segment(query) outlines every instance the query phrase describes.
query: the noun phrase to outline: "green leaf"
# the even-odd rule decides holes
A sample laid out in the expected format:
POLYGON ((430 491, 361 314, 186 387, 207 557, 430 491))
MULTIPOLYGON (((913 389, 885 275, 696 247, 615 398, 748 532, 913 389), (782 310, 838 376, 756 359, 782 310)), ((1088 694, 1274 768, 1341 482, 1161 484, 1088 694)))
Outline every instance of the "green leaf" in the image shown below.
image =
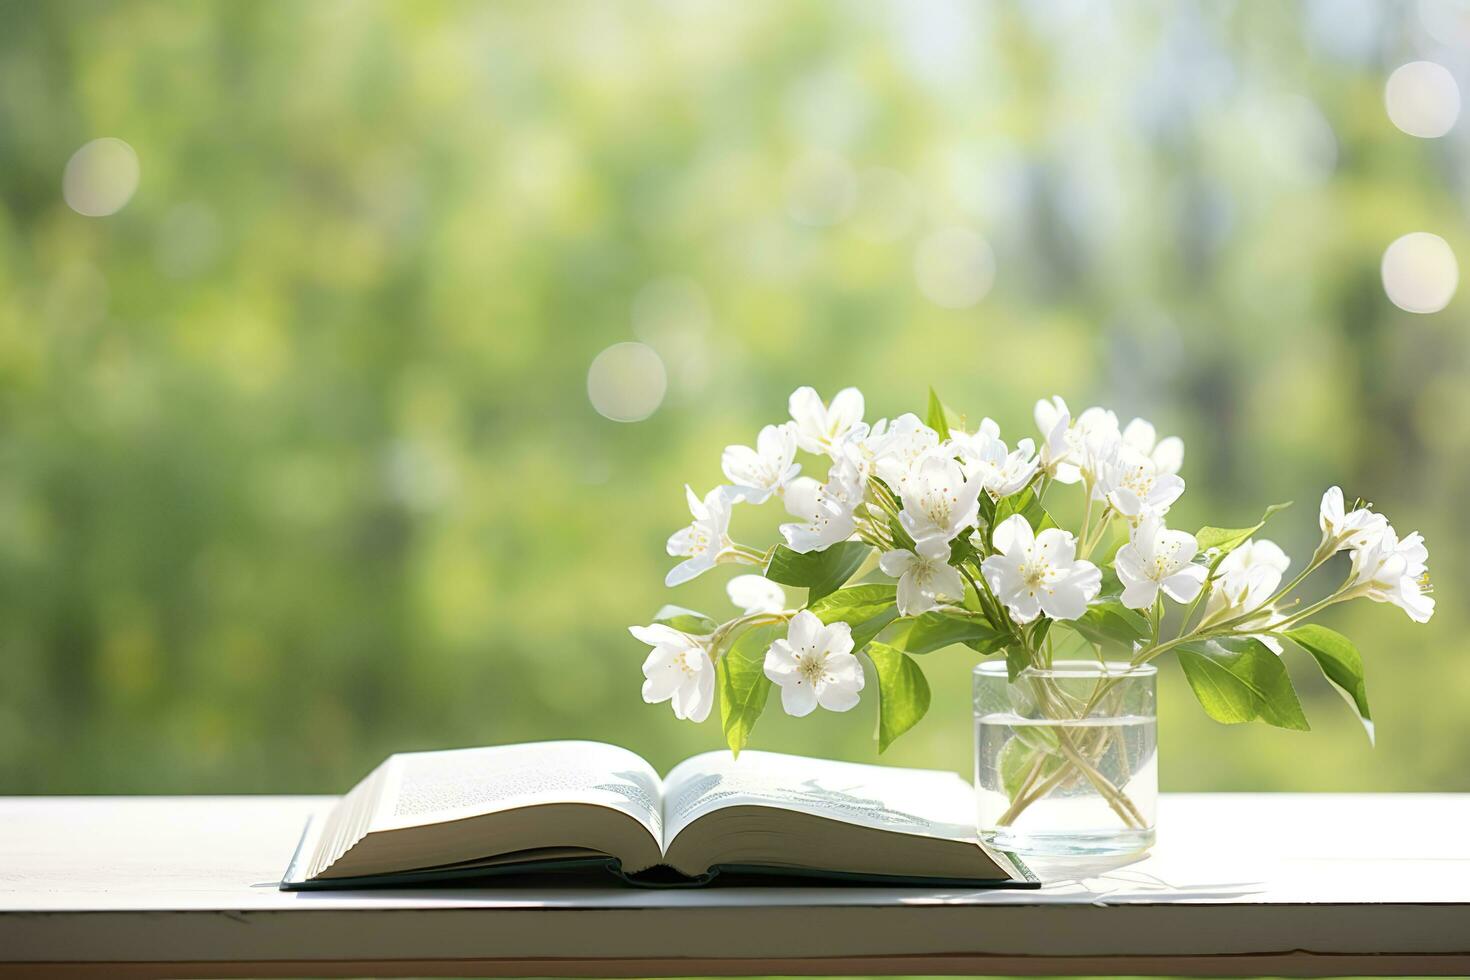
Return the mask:
POLYGON ((871 546, 859 541, 847 541, 836 544, 821 552, 797 553, 784 546, 776 546, 765 570, 765 577, 780 584, 808 588, 808 602, 819 599, 840 587, 854 574, 871 552, 871 546))
POLYGON ((871 643, 866 650, 875 667, 879 690, 879 752, 883 752, 901 735, 913 727, 924 715, 930 706, 931 694, 929 686, 916 661, 898 649, 882 643, 871 643))
POLYGON ((988 493, 981 493, 978 499, 980 523, 987 527, 993 525, 996 506, 996 502, 992 499, 988 493))
POLYGON ((842 588, 809 603, 808 608, 826 623, 835 621, 860 622, 879 614, 887 607, 895 605, 896 599, 896 587, 889 583, 871 583, 842 588))
POLYGON ((1029 632, 1029 644, 1032 649, 1040 649, 1053 623, 1051 619, 1042 617, 1022 629, 1029 632))
POLYGON ((922 655, 956 644, 963 644, 981 653, 994 653, 1011 636, 999 633, 982 618, 937 611, 925 613, 915 618, 901 620, 887 639, 888 643, 912 655, 922 655))
POLYGON ((1320 625, 1308 624, 1284 632, 1284 634, 1313 657, 1324 674, 1355 708, 1372 745, 1375 741, 1374 723, 1371 718, 1366 692, 1365 675, 1362 657, 1353 643, 1343 635, 1320 625))
POLYGON ((1202 527, 1195 535, 1199 551, 1203 552, 1212 548, 1219 549, 1219 557, 1223 557, 1248 539, 1263 526, 1274 513, 1291 506, 1291 501, 1268 506, 1259 523, 1249 528, 1222 528, 1210 526, 1202 527))
POLYGON ((963 416, 948 407, 942 402, 934 389, 930 386, 925 424, 938 433, 941 439, 947 438, 951 429, 962 429, 964 422, 963 416))
POLYGON ((1123 645, 1131 653, 1133 643, 1150 635, 1150 627, 1147 619, 1136 611, 1126 607, 1116 598, 1091 605, 1079 619, 1064 623, 1091 641, 1100 645, 1123 645))
POLYGON ((1257 639, 1242 638, 1227 640, 1194 641, 1177 647, 1179 661, 1195 695, 1210 718, 1225 724, 1237 724, 1259 719, 1279 728, 1305 731, 1310 729, 1288 674, 1280 658, 1257 639))
POLYGON ((752 628, 744 633, 727 652, 718 665, 718 683, 723 731, 728 745, 736 757, 748 741, 755 724, 765 707, 773 683, 764 674, 765 654, 771 643, 785 633, 785 624, 771 624, 752 628))
POLYGON ((1030 665, 1029 654, 1024 646, 1020 644, 1013 644, 1005 648, 1008 679, 1013 684, 1021 672, 1030 665))
POLYGON ((1003 746, 998 758, 998 767, 1004 794, 1012 801, 1016 799, 1034 769, 1040 765, 1039 779, 1051 775, 1061 764, 1062 758, 1021 735, 1032 726, 1019 726, 1013 730, 1013 735, 1003 746))
POLYGON ((654 622, 691 635, 707 636, 719 628, 717 623, 704 614, 674 605, 665 605, 655 615, 654 622))
POLYGON ((1003 498, 997 503, 990 533, 993 535, 993 529, 1010 517, 1018 513, 1025 517, 1035 533, 1058 526, 1037 496, 1034 487, 1029 487, 1003 498))
POLYGON ((897 518, 891 518, 888 522, 888 528, 893 540, 894 547, 899 549, 914 550, 915 542, 897 518))
POLYGON ((848 623, 852 628, 854 652, 861 650, 897 617, 895 585, 874 583, 847 587, 831 593, 809 604, 808 608, 826 624, 839 621, 848 623))

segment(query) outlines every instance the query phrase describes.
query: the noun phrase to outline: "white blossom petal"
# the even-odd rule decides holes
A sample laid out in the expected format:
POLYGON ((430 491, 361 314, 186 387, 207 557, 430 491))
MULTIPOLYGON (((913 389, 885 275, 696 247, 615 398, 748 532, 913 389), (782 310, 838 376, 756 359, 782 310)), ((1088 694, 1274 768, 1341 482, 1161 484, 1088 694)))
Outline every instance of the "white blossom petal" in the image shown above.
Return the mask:
POLYGON ((1008 555, 1017 550, 1030 550, 1035 540, 1031 526, 1023 515, 1013 514, 994 529, 992 543, 995 550, 1003 555, 1008 555))
POLYGON ((858 704, 865 680, 861 666, 856 657, 849 653, 828 654, 826 671, 816 690, 818 703, 825 709, 838 712, 850 710, 858 704))
POLYGON ((854 386, 840 390, 834 397, 828 411, 829 426, 834 432, 834 438, 837 433, 844 434, 862 422, 865 409, 864 398, 861 392, 854 386))
POLYGON ((1203 565, 1191 564, 1160 581, 1160 587, 1169 597, 1182 604, 1191 602, 1195 599, 1204 583, 1208 571, 1203 565))
POLYGON ((776 639, 766 651, 763 668, 765 675, 774 682, 780 683, 795 672, 797 664, 795 655, 787 639, 776 639))
POLYGON ((900 615, 907 617, 917 616, 933 608, 935 604, 933 597, 926 592, 918 576, 905 574, 899 580, 896 593, 897 607, 900 615))
POLYGON ((646 679, 642 689, 642 697, 646 703, 658 703, 670 698, 683 680, 683 675, 677 666, 677 659, 682 656, 682 650, 669 646, 658 646, 648 655, 643 666, 643 672, 646 679))
POLYGON ((629 633, 642 642, 652 645, 668 644, 681 645, 688 639, 687 635, 664 624, 653 624, 646 626, 629 626, 629 633))
POLYGON ((671 588, 687 583, 715 566, 714 560, 702 556, 689 558, 669 570, 665 578, 665 586, 671 588))
POLYGON ((808 613, 816 623, 816 642, 820 650, 829 656, 850 653, 853 647, 850 624, 843 621, 837 621, 830 624, 822 625, 820 620, 813 614, 808 613))
POLYGON ((796 717, 803 717, 814 711, 818 703, 815 686, 798 676, 794 680, 781 686, 781 697, 783 709, 789 715, 796 717))
POLYGON ((1151 454, 1156 441, 1156 430, 1152 424, 1141 418, 1134 418, 1124 429, 1122 435, 1123 441, 1128 445, 1144 455, 1151 454))
POLYGON ((694 674, 694 682, 681 685, 674 693, 671 699, 671 705, 677 718, 698 723, 703 722, 708 717, 714 702, 714 693, 715 671, 712 664, 694 674))
POLYGON ((1178 436, 1171 436, 1160 441, 1153 450, 1152 457, 1160 472, 1168 474, 1177 474, 1182 468, 1184 456, 1184 443, 1178 436))
POLYGON ((1049 589, 1043 589, 1038 596, 1042 608, 1051 619, 1064 621, 1078 619, 1085 613, 1089 602, 1101 591, 1101 571, 1090 562, 1078 561, 1073 563, 1071 568, 1054 582, 1049 589))
POLYGON ((758 574, 747 574, 734 577, 726 585, 727 594, 733 604, 742 609, 746 615, 764 612, 774 612, 783 610, 786 606, 786 595, 781 586, 758 574))
POLYGON ((823 625, 818 617, 808 610, 802 610, 793 617, 788 626, 788 640, 791 647, 797 649, 813 645, 818 641, 823 625))
POLYGON ((879 562, 880 570, 886 575, 895 578, 903 576, 909 569, 913 565, 920 560, 914 552, 906 549, 895 549, 884 552, 880 557, 879 562))

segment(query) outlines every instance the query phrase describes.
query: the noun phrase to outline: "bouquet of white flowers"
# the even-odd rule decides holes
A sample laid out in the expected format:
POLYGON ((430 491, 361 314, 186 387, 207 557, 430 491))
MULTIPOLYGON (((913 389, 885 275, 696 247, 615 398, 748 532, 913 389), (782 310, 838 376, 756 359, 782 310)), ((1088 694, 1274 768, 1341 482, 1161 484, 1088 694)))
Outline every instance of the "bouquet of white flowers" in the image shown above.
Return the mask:
MULTIPOLYGON (((880 752, 922 718, 931 694, 915 656, 960 644, 981 655, 1003 654, 1012 680, 1026 668, 1046 669, 1065 645, 1104 660, 1110 652, 1136 667, 1172 650, 1206 713, 1225 724, 1259 719, 1287 729, 1308 726, 1281 657, 1286 641, 1305 651, 1354 707, 1372 737, 1361 656, 1346 636, 1306 620, 1330 606, 1359 597, 1397 605, 1418 623, 1433 614, 1423 538, 1416 532, 1400 537, 1384 517, 1332 487, 1320 501, 1321 542, 1300 573, 1282 585, 1291 561, 1274 542, 1255 536, 1277 505, 1252 527, 1169 529, 1165 517, 1184 490, 1182 440, 1159 437, 1142 418, 1121 427, 1114 412, 1093 406, 1074 418, 1061 397, 1036 403, 1040 443, 1024 437, 1011 449, 989 417, 972 430, 931 391, 925 420, 911 413, 865 425, 863 395, 849 387, 827 404, 807 386, 789 398, 791 420, 761 429, 754 446, 728 446, 721 461, 728 482, 701 497, 687 490, 692 522, 668 539, 668 554, 684 558, 666 577, 673 587, 723 563, 759 568, 729 581, 728 594, 742 613, 721 623, 699 613, 670 606, 632 634, 654 648, 643 665, 645 701, 670 701, 677 717, 702 722, 718 700, 726 742, 735 753, 745 745, 774 684, 789 715, 853 709, 866 687, 859 653, 871 660, 878 688, 880 752), (780 527, 785 543, 759 549, 732 541, 729 528, 733 508, 780 499, 794 520, 780 527), (1352 555, 1347 578, 1323 598, 1303 604, 1295 595, 1307 577, 1344 549, 1352 555), (1047 506, 1062 484, 1080 489, 1076 532, 1058 526, 1047 506), (824 481, 800 475, 798 449, 830 462, 824 481), (782 585, 806 590, 802 602, 792 603, 782 585), (1169 616, 1166 600, 1183 608, 1169 616)), ((1085 767, 1085 752, 1062 761, 1065 766, 1085 767)))

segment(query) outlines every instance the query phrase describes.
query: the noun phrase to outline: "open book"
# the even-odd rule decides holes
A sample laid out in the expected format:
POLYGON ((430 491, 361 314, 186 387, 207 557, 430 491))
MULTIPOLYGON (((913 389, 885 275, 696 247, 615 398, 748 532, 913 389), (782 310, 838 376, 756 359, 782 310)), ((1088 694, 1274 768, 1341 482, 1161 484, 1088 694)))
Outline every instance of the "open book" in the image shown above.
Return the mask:
POLYGON ((723 873, 790 874, 987 887, 1025 887, 1037 881, 1013 855, 985 849, 974 834, 974 791, 955 773, 862 765, 747 750, 736 760, 727 752, 709 752, 684 761, 662 779, 649 764, 629 750, 594 742, 562 741, 393 755, 307 827, 281 886, 285 890, 380 885, 502 874, 603 868, 636 884, 699 884, 723 873))

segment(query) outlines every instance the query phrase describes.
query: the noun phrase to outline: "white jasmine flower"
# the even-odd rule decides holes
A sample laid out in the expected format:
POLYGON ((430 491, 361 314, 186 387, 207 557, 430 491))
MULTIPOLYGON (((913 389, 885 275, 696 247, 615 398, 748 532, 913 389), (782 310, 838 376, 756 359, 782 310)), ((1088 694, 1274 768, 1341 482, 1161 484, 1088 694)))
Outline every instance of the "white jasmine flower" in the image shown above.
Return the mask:
POLYGON ((988 446, 1000 438, 999 425, 987 416, 981 422, 975 433, 966 433, 960 430, 950 429, 948 436, 948 440, 962 458, 969 456, 977 458, 984 453, 988 446))
POLYGON ((852 428, 845 438, 838 455, 845 458, 851 459, 865 467, 870 468, 880 446, 888 434, 889 420, 885 418, 877 421, 870 426, 866 422, 852 428))
POLYGON ((755 448, 739 445, 727 446, 723 453, 721 463, 725 476, 742 491, 743 496, 752 503, 761 504, 773 494, 780 494, 802 468, 794 462, 797 445, 796 425, 789 422, 779 426, 769 425, 763 427, 758 435, 755 448))
POLYGON ((1097 486, 1107 468, 1113 463, 1123 446, 1122 439, 1115 414, 1111 411, 1097 407, 1085 409, 1073 425, 1070 438, 1073 443, 1072 458, 1079 471, 1080 478, 1093 486, 1093 496, 1097 499, 1104 499, 1097 486))
POLYGON ((862 667, 852 652, 853 644, 850 626, 842 621, 825 626, 813 612, 803 610, 791 618, 787 638, 774 641, 766 653, 764 668, 765 675, 781 688, 782 706, 789 715, 800 717, 809 714, 819 705, 831 711, 847 711, 856 705, 865 682, 862 667))
POLYGON ((856 531, 855 509, 862 500, 863 488, 856 463, 843 458, 829 469, 828 482, 822 485, 810 477, 799 477, 788 486, 785 496, 787 511, 801 521, 780 525, 780 531, 792 550, 801 553, 824 550, 831 545, 849 539, 856 531))
POLYGON ((1056 429, 1058 423, 1064 420, 1070 429, 1071 420, 1070 411, 1065 401, 1059 396, 1052 396, 1051 400, 1044 399, 1038 400, 1034 407, 1034 419, 1044 438, 1056 429))
POLYGON ((975 477, 967 479, 961 467, 946 448, 938 448, 927 453, 914 464, 901 494, 902 508, 899 519, 907 533, 917 542, 933 536, 947 543, 978 520, 978 495, 981 489, 980 479, 975 477))
POLYGON ((1034 411, 1035 419, 1044 439, 1042 464, 1059 483, 1073 483, 1083 480, 1096 485, 1099 470, 1113 455, 1122 439, 1114 412, 1096 406, 1086 409, 1075 420, 1071 419, 1066 403, 1058 395, 1049 400, 1038 401, 1034 411), (1068 427, 1062 428, 1065 419, 1068 427))
POLYGON ((722 486, 710 491, 702 502, 686 484, 687 502, 694 519, 691 524, 674 533, 667 541, 667 553, 671 556, 684 556, 688 559, 671 569, 666 577, 665 584, 671 587, 691 580, 732 555, 734 545, 727 532, 733 505, 739 498, 739 492, 734 488, 722 486))
POLYGON ((1280 547, 1268 539, 1249 539, 1224 557, 1216 569, 1217 577, 1206 605, 1206 616, 1216 609, 1228 609, 1238 612, 1250 611, 1262 605, 1277 589, 1285 572, 1290 566, 1290 559, 1280 547))
POLYGON ((940 435, 911 413, 906 413, 881 430, 875 429, 878 434, 865 441, 870 452, 873 472, 896 493, 900 493, 915 463, 927 452, 940 446, 940 435))
POLYGON ((642 688, 643 699, 648 703, 671 702, 675 716, 682 720, 705 721, 715 700, 715 669, 701 638, 691 636, 661 624, 629 627, 630 634, 653 647, 643 666, 645 681, 642 688))
POLYGON ((991 542, 997 554, 983 559, 982 568, 983 577, 1017 623, 1028 623, 1043 613, 1055 620, 1071 620, 1082 616, 1088 603, 1101 589, 1101 572, 1092 562, 1076 559, 1076 540, 1069 532, 1054 528, 1035 534, 1024 516, 1016 513, 995 528, 991 542))
MULTIPOLYGON (((1265 630, 1270 624, 1275 614, 1266 604, 1279 588, 1282 577, 1290 565, 1290 559, 1278 545, 1268 539, 1250 539, 1229 553, 1220 563, 1206 603, 1202 623, 1217 622, 1255 612, 1254 616, 1241 622, 1239 628, 1258 626, 1265 630)), ((1255 634, 1256 638, 1279 655, 1283 652, 1280 641, 1270 635, 1255 634)))
POLYGON ((1373 601, 1391 603, 1404 610, 1414 622, 1424 623, 1431 619, 1436 601, 1428 595, 1427 548, 1421 535, 1416 531, 1400 540, 1393 528, 1385 523, 1377 537, 1353 553, 1351 585, 1373 601))
POLYGON ((1114 560, 1114 567, 1124 587, 1121 600, 1125 606, 1135 609, 1147 609, 1153 605, 1160 590, 1178 602, 1187 603, 1197 596, 1207 576, 1207 568, 1191 562, 1198 549, 1196 538, 1187 532, 1168 529, 1157 515, 1150 514, 1145 516, 1132 531, 1129 542, 1120 548, 1114 560))
POLYGON ((1161 471, 1152 458, 1127 445, 1120 445, 1114 455, 1100 468, 1098 489, 1114 509, 1136 524, 1147 513, 1162 516, 1185 490, 1184 481, 1175 474, 1161 471))
POLYGON ((1080 474, 1070 460, 1071 446, 1068 436, 1071 425, 1071 416, 1066 404, 1060 396, 1054 396, 1050 401, 1040 400, 1035 404, 1034 417, 1042 438, 1039 466, 1045 472, 1061 482, 1074 484, 1080 478, 1080 474))
MULTIPOLYGON (((832 464, 829 468, 827 482, 835 485, 840 484, 843 488, 843 494, 855 503, 862 499, 873 465, 875 445, 881 440, 883 434, 880 428, 876 437, 866 424, 859 424, 841 440, 834 444, 830 453, 832 464)), ((880 425, 886 424, 880 419, 880 425)))
POLYGON ((1184 443, 1179 437, 1168 437, 1157 441, 1155 427, 1143 418, 1134 418, 1122 432, 1122 440, 1126 445, 1149 458, 1160 474, 1177 474, 1182 467, 1184 452, 1184 443))
POLYGON ((950 545, 935 536, 917 543, 914 550, 896 549, 885 552, 880 559, 880 567, 884 574, 898 579, 897 605, 902 616, 916 616, 936 607, 941 598, 963 599, 965 592, 964 582, 958 570, 949 564, 950 545))
POLYGON ((733 604, 742 609, 745 616, 759 613, 780 612, 786 608, 786 596, 781 586, 757 574, 747 574, 734 577, 726 585, 727 594, 733 604))
POLYGON ((1015 451, 1008 452, 1006 443, 997 436, 984 441, 959 444, 958 449, 962 466, 969 477, 979 477, 982 488, 997 500, 1020 490, 1028 484, 1038 469, 1039 460, 1031 439, 1021 439, 1015 451))
POLYGON ((829 405, 824 404, 816 391, 810 387, 800 387, 789 398, 789 411, 797 427, 797 443, 802 450, 819 454, 828 454, 863 422, 864 400, 860 391, 852 387, 840 390, 829 405))
POLYGON ((1331 547, 1334 552, 1349 548, 1360 549, 1370 545, 1388 526, 1386 518, 1364 507, 1345 514, 1343 491, 1334 485, 1325 492, 1321 501, 1319 516, 1319 524, 1323 532, 1323 547, 1331 547))
POLYGON ((1113 411, 1097 406, 1086 408, 1077 418, 1073 427, 1081 436, 1104 436, 1116 440, 1121 440, 1121 433, 1116 415, 1113 411))

